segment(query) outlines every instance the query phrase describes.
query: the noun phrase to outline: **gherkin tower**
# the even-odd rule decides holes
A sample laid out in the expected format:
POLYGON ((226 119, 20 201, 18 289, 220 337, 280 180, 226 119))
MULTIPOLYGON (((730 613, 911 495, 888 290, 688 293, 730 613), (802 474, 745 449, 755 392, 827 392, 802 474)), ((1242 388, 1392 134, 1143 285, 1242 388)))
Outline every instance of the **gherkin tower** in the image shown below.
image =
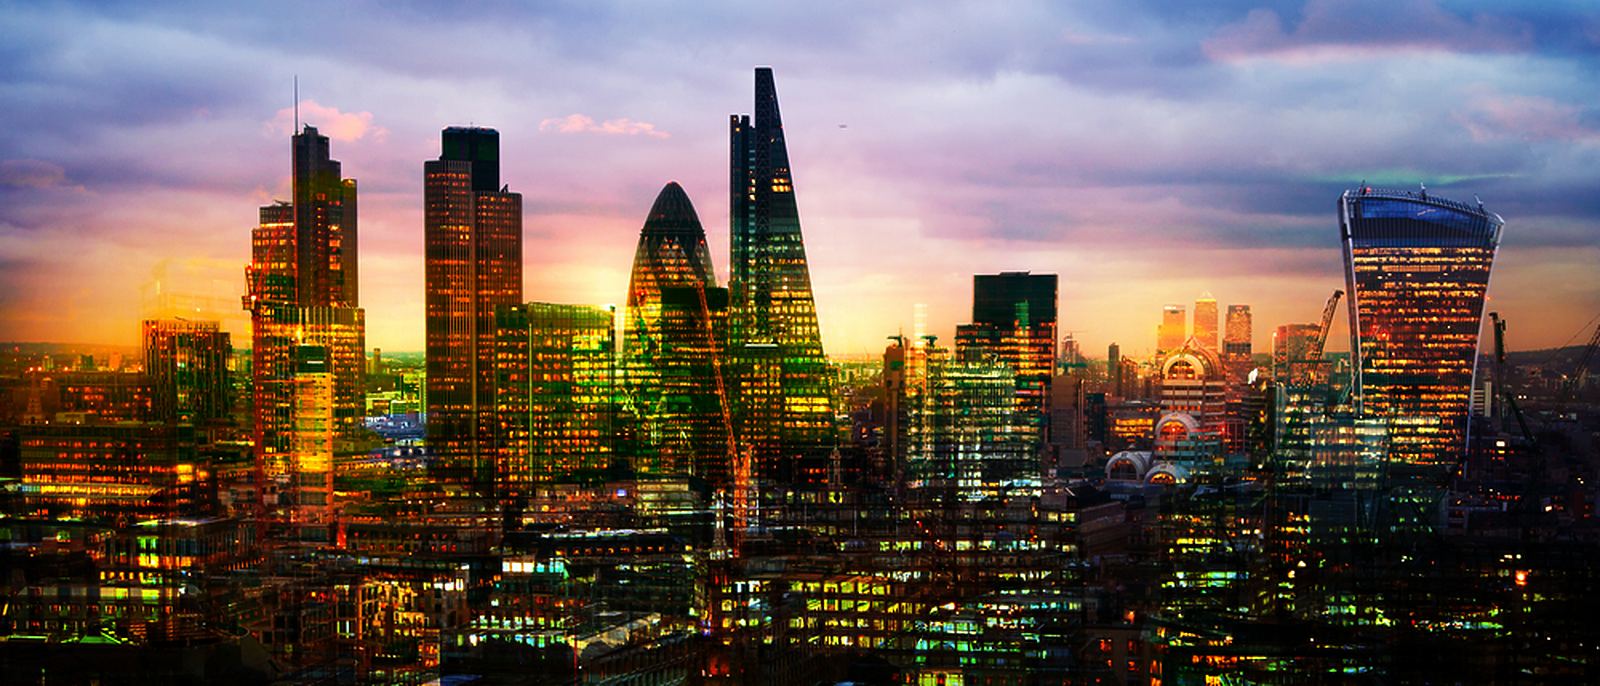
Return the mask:
POLYGON ((646 474, 691 474, 706 479, 714 488, 726 487, 730 478, 730 420, 723 373, 722 347, 729 294, 717 285, 703 228, 685 191, 674 181, 661 190, 641 230, 627 298, 625 362, 634 409, 640 415, 645 444, 633 467, 646 474))
POLYGON ((830 449, 834 443, 831 371, 823 350, 795 196, 794 185, 771 68, 755 69, 755 114, 731 116, 730 202, 731 260, 729 289, 731 313, 730 354, 736 359, 734 406, 736 448, 749 458, 758 476, 786 481, 805 480, 794 463, 830 449))

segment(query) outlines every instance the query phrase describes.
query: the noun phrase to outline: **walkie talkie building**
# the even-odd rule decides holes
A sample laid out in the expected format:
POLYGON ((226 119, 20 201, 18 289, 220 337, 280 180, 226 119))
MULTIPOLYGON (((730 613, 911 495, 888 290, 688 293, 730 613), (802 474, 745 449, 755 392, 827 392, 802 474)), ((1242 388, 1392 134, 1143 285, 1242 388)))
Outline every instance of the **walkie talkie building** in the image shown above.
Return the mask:
POLYGON ((1352 401, 1360 414, 1388 418, 1391 464, 1453 469, 1465 453, 1470 398, 1484 301, 1504 220, 1481 208, 1416 192, 1381 190, 1365 187, 1343 193, 1339 204, 1353 359, 1352 401))

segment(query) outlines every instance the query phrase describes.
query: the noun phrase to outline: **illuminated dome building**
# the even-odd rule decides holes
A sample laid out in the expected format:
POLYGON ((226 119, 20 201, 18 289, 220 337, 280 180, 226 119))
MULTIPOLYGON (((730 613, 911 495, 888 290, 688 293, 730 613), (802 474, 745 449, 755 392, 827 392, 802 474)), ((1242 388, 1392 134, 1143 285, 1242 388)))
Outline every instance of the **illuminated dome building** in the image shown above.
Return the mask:
POLYGON ((1126 481, 1134 474, 1147 483, 1181 483, 1201 464, 1208 464, 1222 454, 1226 419, 1226 373, 1220 353, 1191 336, 1177 349, 1169 353, 1162 362, 1161 411, 1151 430, 1154 451, 1147 453, 1129 451, 1117 454, 1107 464, 1108 479, 1126 481))
MULTIPOLYGON (((1168 354, 1162 363, 1161 410, 1163 415, 1181 413, 1192 417, 1198 424, 1197 431, 1220 435, 1226 419, 1226 372, 1220 355, 1215 349, 1192 337, 1179 348, 1168 354)), ((1161 423, 1163 419, 1157 422, 1158 430, 1161 423)))

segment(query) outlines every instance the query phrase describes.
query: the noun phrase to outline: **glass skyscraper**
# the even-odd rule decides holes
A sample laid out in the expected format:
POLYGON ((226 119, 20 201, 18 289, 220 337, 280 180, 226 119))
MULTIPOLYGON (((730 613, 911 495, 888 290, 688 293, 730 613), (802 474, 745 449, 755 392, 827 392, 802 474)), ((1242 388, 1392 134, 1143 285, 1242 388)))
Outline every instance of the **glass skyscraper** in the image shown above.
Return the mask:
POLYGON ((341 163, 330 158, 329 138, 310 125, 292 137, 293 200, 260 207, 258 226, 252 232, 252 259, 246 273, 248 293, 243 301, 252 318, 252 374, 253 443, 259 467, 272 475, 293 471, 295 423, 300 419, 296 409, 296 380, 300 374, 299 349, 303 346, 321 346, 325 351, 326 372, 329 376, 333 430, 338 435, 351 436, 361 428, 364 411, 364 313, 358 302, 356 181, 342 178, 341 163))
POLYGON ((722 342, 725 335, 728 293, 717 285, 703 228, 686 193, 675 181, 662 188, 642 228, 630 280, 626 317, 625 367, 635 409, 641 419, 641 454, 635 457, 634 466, 639 472, 658 474, 695 474, 719 489, 728 486, 732 461, 729 438, 732 429, 723 364, 722 342))
POLYGON ((426 342, 428 441, 437 458, 442 479, 486 488, 495 478, 493 457, 501 447, 495 443, 499 432, 494 413, 496 308, 522 304, 522 196, 502 189, 499 176, 499 134, 494 129, 454 127, 443 130, 441 157, 424 163, 424 211, 426 342))
POLYGON ((1443 469, 1453 468, 1465 453, 1470 395, 1484 301, 1504 220, 1482 208, 1415 192, 1363 188, 1344 192, 1338 205, 1347 284, 1353 366, 1352 399, 1358 413, 1389 420, 1391 464, 1443 469))
POLYGON ((731 116, 730 203, 731 259, 729 290, 731 321, 729 351, 736 361, 734 401, 738 450, 748 451, 760 476, 773 475, 777 462, 833 445, 832 375, 822 345, 796 203, 794 187, 771 68, 755 69, 755 114, 731 116))

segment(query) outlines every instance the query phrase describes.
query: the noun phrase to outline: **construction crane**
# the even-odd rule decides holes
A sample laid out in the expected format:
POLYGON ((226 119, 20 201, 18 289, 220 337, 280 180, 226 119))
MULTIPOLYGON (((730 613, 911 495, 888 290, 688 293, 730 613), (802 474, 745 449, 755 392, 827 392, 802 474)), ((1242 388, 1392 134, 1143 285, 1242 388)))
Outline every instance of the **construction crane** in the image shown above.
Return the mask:
POLYGON ((1523 414, 1515 401, 1515 394, 1505 387, 1503 368, 1505 357, 1504 340, 1503 340, 1506 322, 1501 319, 1498 312, 1491 312, 1490 316, 1492 321, 1494 334, 1494 358, 1493 381, 1496 391, 1503 394, 1505 404, 1509 407, 1518 424, 1524 439, 1531 445, 1538 444, 1529 428, 1523 414))
POLYGON ((1335 314, 1338 301, 1343 295, 1345 291, 1335 289, 1327 302, 1320 323, 1318 335, 1311 348, 1306 354, 1306 360, 1321 360, 1333 318, 1335 314))
POLYGON ((1577 385, 1587 373, 1589 364, 1600 345, 1600 326, 1596 326, 1595 331, 1579 356, 1572 376, 1568 378, 1551 409, 1547 414, 1542 426, 1542 431, 1547 431, 1562 414, 1566 406, 1574 394, 1577 385))

